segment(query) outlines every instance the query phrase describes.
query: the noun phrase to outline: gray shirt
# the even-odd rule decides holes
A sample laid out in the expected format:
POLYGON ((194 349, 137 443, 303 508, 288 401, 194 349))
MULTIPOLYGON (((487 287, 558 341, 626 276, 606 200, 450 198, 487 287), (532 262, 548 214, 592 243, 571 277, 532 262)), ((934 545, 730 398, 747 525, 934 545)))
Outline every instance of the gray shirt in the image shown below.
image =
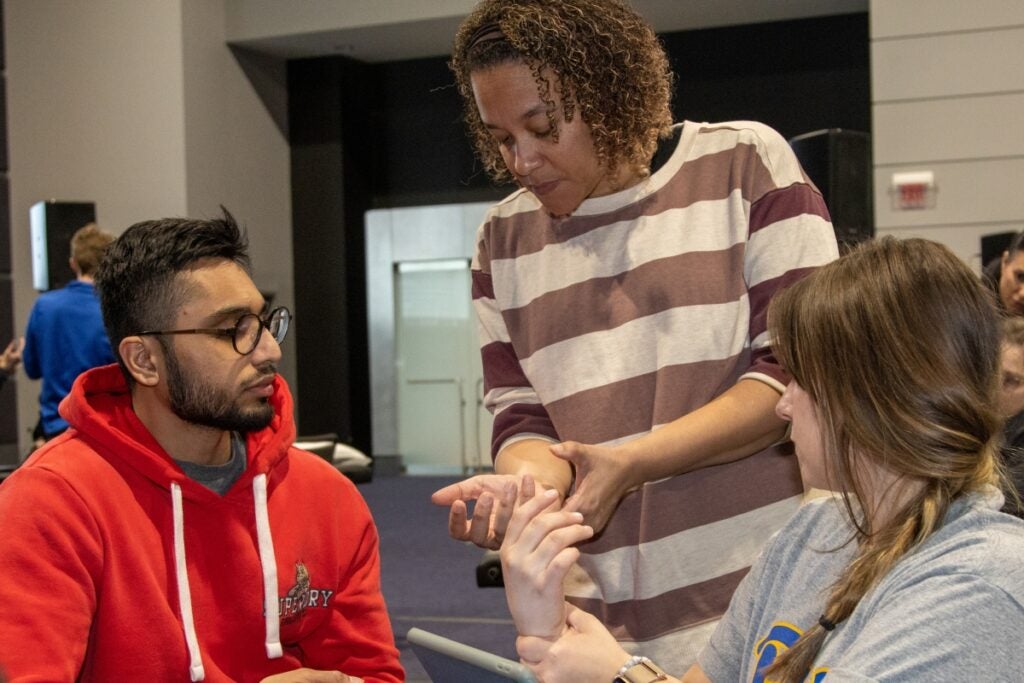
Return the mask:
MULTIPOLYGON (((994 490, 984 495, 972 495, 954 502, 942 527, 899 563, 863 598, 852 614, 827 637, 807 680, 814 683, 844 681, 1024 681, 1024 521, 1000 512, 1003 496, 994 490)), ((716 683, 764 680, 758 672, 819 619, 830 587, 856 551, 849 524, 840 501, 828 497, 807 503, 770 542, 736 592, 725 616, 698 660, 705 674, 716 683)))
POLYGON ((228 460, 224 465, 207 466, 185 461, 175 460, 187 476, 223 497, 245 470, 247 457, 245 437, 237 432, 231 432, 231 452, 228 460))

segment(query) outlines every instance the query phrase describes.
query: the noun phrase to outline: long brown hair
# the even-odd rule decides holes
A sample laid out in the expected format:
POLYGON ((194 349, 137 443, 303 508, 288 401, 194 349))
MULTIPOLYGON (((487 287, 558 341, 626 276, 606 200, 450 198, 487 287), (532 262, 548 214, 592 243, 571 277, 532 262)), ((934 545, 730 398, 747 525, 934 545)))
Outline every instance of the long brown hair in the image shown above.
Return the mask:
POLYGON ((673 78, 663 47, 649 25, 625 3, 618 0, 485 0, 479 3, 461 24, 455 38, 450 66, 463 100, 465 120, 474 146, 488 173, 498 182, 512 179, 491 134, 479 117, 470 80, 472 72, 505 63, 521 61, 531 69, 542 101, 548 105, 549 122, 557 140, 553 92, 558 87, 562 100, 565 120, 571 121, 577 113, 590 129, 598 159, 610 173, 623 162, 640 168, 649 164, 659 138, 669 135, 672 124, 670 105, 673 78), (557 83, 544 74, 547 68, 555 74, 557 83))
MULTIPOLYGON (((848 618, 864 595, 907 553, 940 527, 951 502, 964 494, 1000 482, 1002 475, 996 451, 1001 427, 997 404, 1000 334, 997 310, 976 276, 946 247, 926 240, 883 238, 863 245, 775 296, 769 307, 769 329, 779 361, 816 403, 830 486, 840 492, 853 527, 858 551, 831 589, 821 616, 834 625, 848 618), (899 477, 900 482, 920 482, 919 492, 885 522, 878 524, 852 500, 869 501, 867 487, 858 474, 857 461, 871 461, 899 477)), ((774 680, 799 681, 805 678, 828 632, 820 622, 812 627, 766 671, 774 680)))

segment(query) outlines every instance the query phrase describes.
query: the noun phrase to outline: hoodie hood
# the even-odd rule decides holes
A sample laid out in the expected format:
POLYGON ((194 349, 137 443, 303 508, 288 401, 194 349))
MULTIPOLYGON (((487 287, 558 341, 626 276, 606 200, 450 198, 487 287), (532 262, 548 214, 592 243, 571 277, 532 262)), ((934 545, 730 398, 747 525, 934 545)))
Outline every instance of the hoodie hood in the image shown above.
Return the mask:
MULTIPOLYGON (((131 392, 119 366, 112 364, 85 371, 76 379, 69 394, 60 405, 60 414, 79 435, 99 451, 137 471, 158 486, 169 490, 172 483, 180 484, 184 498, 208 497, 216 494, 188 478, 155 439, 133 410, 131 392)), ((278 374, 274 380, 274 390, 269 400, 275 414, 267 428, 246 434, 247 464, 245 472, 227 495, 240 488, 249 489, 254 476, 268 473, 284 458, 295 438, 292 398, 285 381, 278 374)))
MULTIPOLYGON (((81 438, 98 451, 132 469, 167 492, 172 509, 174 570, 183 633, 189 654, 189 675, 192 682, 205 681, 206 671, 196 629, 185 542, 185 500, 201 505, 220 499, 217 494, 189 478, 156 441, 132 409, 132 396, 119 366, 114 364, 87 371, 77 378, 70 393, 59 406, 61 414, 81 438)), ((294 438, 291 397, 283 380, 276 375, 271 399, 275 414, 267 428, 247 434, 247 468, 225 496, 251 497, 255 520, 256 538, 263 578, 265 635, 264 646, 268 659, 277 659, 283 656, 280 634, 277 567, 267 501, 272 484, 268 473, 283 460, 294 438)))

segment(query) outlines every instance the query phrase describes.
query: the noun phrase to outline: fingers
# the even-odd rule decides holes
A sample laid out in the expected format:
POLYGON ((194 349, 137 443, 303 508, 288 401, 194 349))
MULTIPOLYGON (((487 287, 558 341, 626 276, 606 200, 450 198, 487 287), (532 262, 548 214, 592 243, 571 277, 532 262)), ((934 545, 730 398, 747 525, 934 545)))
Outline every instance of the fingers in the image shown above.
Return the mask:
POLYGON ((550 506, 557 503, 558 492, 552 489, 547 489, 542 491, 537 495, 519 504, 513 514, 507 528, 505 538, 513 542, 517 542, 526 526, 542 512, 550 506))
POLYGON ((584 454, 583 446, 577 442, 571 441, 567 441, 553 445, 549 447, 550 452, 557 457, 575 464, 575 462, 580 456, 584 454))
POLYGON ((449 516, 448 528, 450 536, 455 539, 464 541, 468 539, 469 530, 468 519, 468 510, 466 504, 461 500, 456 500, 451 505, 449 516))
POLYGON ((483 484, 481 474, 468 479, 446 486, 434 492, 431 496, 431 501, 435 504, 443 506, 448 506, 453 504, 457 500, 465 500, 477 498, 485 489, 483 484))
POLYGON ((474 506, 472 518, 469 524, 467 539, 476 545, 487 548, 496 549, 499 544, 495 542, 491 527, 491 520, 495 502, 494 497, 490 492, 483 492, 477 500, 474 506))
POLYGON ((592 629, 595 624, 601 624, 594 616, 583 610, 576 607, 569 603, 566 603, 566 621, 568 625, 576 631, 585 632, 592 629))
POLYGON ((569 512, 581 512, 581 506, 583 503, 583 499, 578 493, 574 493, 573 495, 566 499, 562 506, 562 510, 569 512))
POLYGON ((433 504, 450 506, 448 534, 454 539, 471 542, 481 547, 495 549, 499 546, 515 500, 516 490, 514 478, 503 475, 478 475, 439 489, 430 496, 433 504), (467 501, 476 500, 471 519, 467 501))
POLYGON ((567 501, 562 509, 577 511, 583 515, 585 523, 593 528, 596 533, 602 531, 607 524, 612 514, 618 505, 618 501, 609 498, 592 500, 585 490, 579 490, 567 501))
POLYGON ((556 498, 546 491, 517 508, 501 551, 502 560, 511 575, 526 577, 529 583, 534 585, 534 589, 543 592, 548 586, 558 585, 579 558, 579 551, 573 546, 593 536, 593 529, 582 525, 583 518, 579 513, 548 509, 556 498))
POLYGON ((498 544, 494 547, 500 546, 505 536, 510 519, 515 507, 517 490, 519 488, 512 480, 505 483, 491 522, 491 533, 488 535, 498 544))
POLYGON ((519 494, 519 503, 523 503, 533 498, 536 493, 536 485, 535 481, 531 475, 526 474, 522 477, 519 494))
POLYGON ((548 639, 532 636, 518 636, 515 645, 518 656, 528 665, 535 665, 541 662, 545 658, 553 643, 548 639))

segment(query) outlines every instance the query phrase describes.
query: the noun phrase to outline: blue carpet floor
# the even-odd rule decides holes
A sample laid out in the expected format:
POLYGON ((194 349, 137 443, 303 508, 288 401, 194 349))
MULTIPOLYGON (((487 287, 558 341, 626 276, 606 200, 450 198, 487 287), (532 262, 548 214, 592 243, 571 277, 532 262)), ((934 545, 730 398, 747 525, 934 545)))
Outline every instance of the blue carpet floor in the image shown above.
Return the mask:
POLYGON ((514 648, 515 633, 501 588, 478 588, 474 571, 484 552, 475 546, 454 541, 447 534, 447 509, 434 506, 429 497, 434 490, 458 480, 451 477, 375 476, 372 482, 358 485, 372 512, 379 530, 382 571, 382 586, 408 682, 430 681, 407 644, 404 635, 414 626, 517 660, 514 648))

